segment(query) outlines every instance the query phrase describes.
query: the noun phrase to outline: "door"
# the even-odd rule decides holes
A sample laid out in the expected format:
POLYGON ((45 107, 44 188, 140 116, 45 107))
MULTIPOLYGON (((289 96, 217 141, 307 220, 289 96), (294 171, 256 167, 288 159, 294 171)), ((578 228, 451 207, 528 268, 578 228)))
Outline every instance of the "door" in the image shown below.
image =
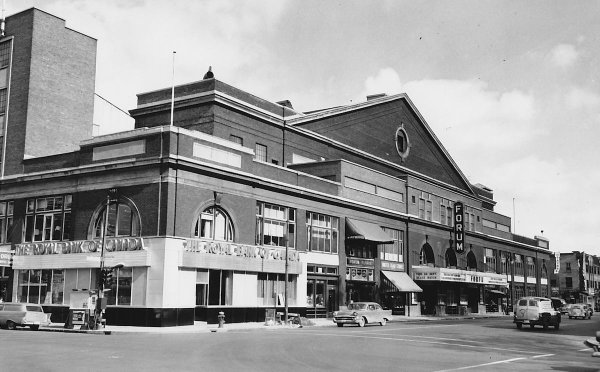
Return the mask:
POLYGON ((327 317, 331 317, 333 316, 333 312, 337 310, 338 309, 337 298, 337 289, 335 285, 328 285, 327 288, 327 317))

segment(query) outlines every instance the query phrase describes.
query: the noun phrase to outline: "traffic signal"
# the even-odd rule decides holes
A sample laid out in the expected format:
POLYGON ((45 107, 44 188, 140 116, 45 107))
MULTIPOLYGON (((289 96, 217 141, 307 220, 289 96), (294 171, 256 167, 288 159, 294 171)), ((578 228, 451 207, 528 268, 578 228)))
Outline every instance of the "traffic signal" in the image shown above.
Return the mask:
POLYGON ((100 288, 104 288, 108 287, 112 284, 113 276, 113 270, 111 269, 101 269, 98 278, 98 285, 100 288))

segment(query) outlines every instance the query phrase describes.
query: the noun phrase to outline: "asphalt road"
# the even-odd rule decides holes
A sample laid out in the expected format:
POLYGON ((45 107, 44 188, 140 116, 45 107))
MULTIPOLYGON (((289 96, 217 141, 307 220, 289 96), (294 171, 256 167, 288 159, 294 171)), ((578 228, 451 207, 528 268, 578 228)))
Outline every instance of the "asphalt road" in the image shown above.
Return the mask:
POLYGON ((346 327, 311 327, 287 329, 261 329, 212 333, 178 334, 124 334, 102 335, 46 332, 36 332, 28 330, 0 330, 0 370, 7 371, 252 371, 475 371, 600 371, 600 358, 591 357, 591 349, 586 349, 582 341, 595 335, 595 331, 600 329, 600 314, 589 320, 564 319, 559 330, 537 328, 517 330, 508 318, 403 322, 389 322, 386 326, 346 327))

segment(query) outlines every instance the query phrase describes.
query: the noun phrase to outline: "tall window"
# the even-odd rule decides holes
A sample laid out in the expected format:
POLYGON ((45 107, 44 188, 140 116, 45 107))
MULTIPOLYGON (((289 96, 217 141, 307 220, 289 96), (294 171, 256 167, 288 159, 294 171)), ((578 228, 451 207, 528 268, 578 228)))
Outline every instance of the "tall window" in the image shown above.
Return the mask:
POLYGON ((287 246, 291 248, 295 248, 295 210, 290 208, 261 202, 257 202, 256 227, 256 245, 267 245, 283 247, 287 246))
POLYGON ((432 219, 432 202, 431 200, 427 200, 426 203, 426 220, 431 221, 432 219))
MULTIPOLYGON (((131 202, 120 199, 110 202, 108 209, 108 223, 106 227, 106 237, 131 236, 138 236, 141 234, 140 219, 136 209, 131 202)), ((96 218, 94 224, 93 238, 102 238, 106 214, 106 205, 105 203, 96 218)))
POLYGON ((65 275, 64 270, 48 269, 42 270, 20 270, 18 278, 18 290, 17 294, 18 302, 26 302, 40 304, 63 304, 65 285, 65 275))
POLYGON ((510 274, 510 267, 511 261, 510 256, 510 252, 506 252, 502 251, 501 253, 500 251, 501 261, 501 274, 510 274))
POLYGON ((7 41, 0 43, 0 169, 2 168, 3 158, 3 150, 5 139, 4 137, 5 133, 5 117, 8 101, 8 93, 9 78, 8 74, 10 61, 11 41, 7 41))
POLYGON ((520 276, 524 276, 524 271, 523 260, 521 255, 515 254, 514 259, 514 275, 520 276))
POLYGON ((197 219, 195 224, 194 235, 195 237, 218 240, 225 241, 233 241, 234 235, 234 231, 232 221, 226 212, 219 207, 209 207, 203 211, 197 219))
POLYGON ((422 246, 420 253, 419 261, 420 265, 426 265, 432 267, 436 266, 435 265, 435 259, 433 251, 433 248, 427 243, 422 246))
POLYGON ((208 305, 232 305, 233 271, 223 270, 209 270, 208 300, 208 305))
POLYGON ((257 143, 255 145, 255 160, 265 162, 267 162, 267 146, 257 143))
POLYGON ((536 277, 536 270, 535 261, 533 257, 526 257, 527 269, 527 276, 530 277, 536 277))
POLYGON ((381 249, 380 254, 380 259, 390 261, 403 262, 403 231, 389 228, 381 227, 390 237, 394 242, 390 244, 384 244, 380 245, 381 249))
POLYGON ((107 292, 106 296, 108 305, 131 305, 131 294, 133 271, 133 267, 125 267, 114 270, 112 280, 108 287, 112 290, 107 292))
POLYGON ((467 270, 476 271, 477 269, 477 260, 475 255, 472 250, 467 255, 467 270))
POLYGON ((455 253, 453 249, 452 248, 448 248, 445 253, 445 260, 446 268, 456 268, 457 266, 457 258, 455 253))
POLYGON ((13 223, 14 203, 12 200, 7 202, 0 202, 0 243, 10 243, 12 240, 13 223))
POLYGON ((571 273, 571 264, 570 262, 566 262, 566 271, 567 273, 571 273))
POLYGON ((545 260, 542 260, 541 279, 542 278, 548 278, 546 264, 545 265, 545 260))
POLYGON ((485 270, 488 272, 496 272, 496 250, 494 249, 486 248, 485 251, 484 261, 485 265, 485 270))
POLYGON ((423 219, 425 219, 425 199, 420 198, 419 201, 419 205, 418 203, 419 209, 419 217, 423 219))
POLYGON ((31 199, 27 200, 27 205, 25 223, 25 235, 23 240, 26 242, 57 241, 70 239, 71 223, 71 207, 72 199, 71 195, 65 195, 63 196, 57 196, 31 199))
MULTIPOLYGON (((258 273, 257 290, 257 297, 260 305, 268 305, 272 306, 277 305, 278 295, 283 295, 285 291, 285 275, 272 273, 258 273)), ((295 275, 288 275, 288 300, 290 305, 295 306, 296 302, 296 284, 297 280, 295 275)), ((280 307, 283 304, 279 304, 280 307)))
POLYGON ((566 287, 568 288, 572 288, 573 286, 573 281, 572 277, 568 277, 564 278, 566 279, 566 287))
POLYGON ((338 254, 339 218, 317 213, 306 212, 308 240, 308 250, 312 251, 338 254))

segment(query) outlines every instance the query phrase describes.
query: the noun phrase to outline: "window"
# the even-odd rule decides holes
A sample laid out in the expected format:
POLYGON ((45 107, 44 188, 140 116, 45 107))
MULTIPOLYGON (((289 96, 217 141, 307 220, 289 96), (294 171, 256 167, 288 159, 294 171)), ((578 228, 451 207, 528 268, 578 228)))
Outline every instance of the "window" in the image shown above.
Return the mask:
POLYGON ((425 219, 425 200, 421 198, 420 197, 418 208, 419 208, 418 213, 419 218, 425 219))
POLYGON ((131 294, 133 271, 133 267, 124 267, 114 270, 113 271, 113 277, 111 282, 109 285, 110 291, 106 292, 107 304, 110 305, 131 305, 131 294))
POLYGON ((219 207, 213 206, 215 207, 210 207, 204 210, 197 219, 195 223, 194 236, 200 238, 211 239, 225 241, 233 241, 234 237, 234 231, 232 221, 226 212, 219 207))
POLYGON ((267 146, 257 143, 256 142, 255 149, 255 160, 263 162, 267 162, 267 146))
POLYGON ((485 271, 488 272, 496 272, 496 250, 488 248, 486 248, 485 251, 484 261, 485 265, 485 271))
POLYGON ((566 271, 567 273, 571 273, 571 264, 570 262, 566 262, 566 271))
POLYGON ((514 275, 519 276, 524 276, 524 269, 522 257, 521 255, 515 254, 514 259, 514 275))
POLYGON ((420 265, 424 265, 432 267, 435 267, 435 259, 433 251, 433 248, 427 243, 422 246, 420 253, 419 261, 420 265))
POLYGON ((308 250, 311 251, 338 254, 338 240, 339 218, 317 213, 308 212, 306 213, 308 238, 308 250))
MULTIPOLYGON (((7 202, 0 202, 0 243, 8 243, 12 242, 13 223, 14 203, 12 200, 7 202)), ((1 145, 0 150, 1 152, 1 145)))
MULTIPOLYGON (((285 289, 285 274, 265 273, 258 273, 257 290, 257 296, 259 304, 272 306, 277 305, 281 306, 281 303, 275 303, 278 299, 278 295, 284 295, 285 289)), ((288 275, 288 304, 294 306, 296 303, 296 284, 297 280, 295 275, 288 275)))
POLYGON ((382 230, 386 232, 390 236, 394 243, 389 244, 385 244, 379 245, 381 248, 380 255, 380 259, 390 261, 399 262, 403 262, 403 231, 389 228, 382 227, 382 230))
POLYGON ((256 245, 270 245, 274 246, 295 248, 295 210, 290 208, 261 202, 257 202, 256 229, 256 245))
POLYGON ((26 242, 33 242, 70 240, 71 222, 71 207, 72 199, 71 195, 65 195, 63 196, 58 196, 30 199, 27 200, 27 205, 25 223, 25 235, 23 240, 26 242))
MULTIPOLYGON (((141 234, 140 221, 139 215, 134 205, 130 202, 123 199, 116 200, 111 200, 108 210, 108 223, 106 227, 106 237, 131 236, 138 236, 141 234)), ((93 238, 98 239, 102 238, 106 219, 106 205, 105 202, 96 215, 93 232, 93 238)))
POLYGON ((18 277, 18 283, 17 302, 26 302, 38 304, 63 304, 65 284, 65 279, 64 270, 50 269, 42 270, 20 270, 18 277))
POLYGON ((536 270, 535 261, 533 257, 526 257, 527 269, 527 276, 530 277, 536 277, 536 270))
POLYGON ((426 203, 426 220, 431 221, 432 219, 432 202, 429 200, 427 200, 426 203))
POLYGON ((509 274, 510 272, 510 266, 511 262, 510 257, 510 253, 508 252, 501 252, 501 274, 509 274))
POLYGON ((208 277, 209 275, 208 294, 208 305, 232 305, 232 293, 233 271, 223 270, 209 270, 208 277))
POLYGON ((444 256, 446 266, 444 267, 449 268, 456 268, 457 266, 457 258, 455 253, 453 249, 452 248, 448 248, 445 253, 445 258, 444 256))
POLYGON ((546 264, 545 265, 545 260, 542 260, 542 267, 541 274, 541 278, 548 278, 546 264))
POLYGON ((243 146, 243 138, 234 135, 230 135, 230 141, 238 144, 243 146))

